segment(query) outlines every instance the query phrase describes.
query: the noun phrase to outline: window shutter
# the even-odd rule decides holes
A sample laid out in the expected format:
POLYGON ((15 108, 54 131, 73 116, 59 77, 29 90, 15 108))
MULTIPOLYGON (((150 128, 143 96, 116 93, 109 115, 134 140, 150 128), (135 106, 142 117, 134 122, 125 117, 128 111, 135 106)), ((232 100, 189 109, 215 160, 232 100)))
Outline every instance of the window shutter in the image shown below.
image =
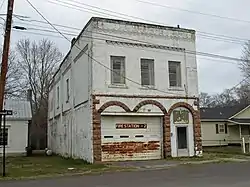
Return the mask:
POLYGON ((226 122, 225 124, 225 134, 229 133, 228 132, 228 126, 226 122))
POLYGON ((219 134, 219 126, 220 125, 216 124, 216 134, 219 134))

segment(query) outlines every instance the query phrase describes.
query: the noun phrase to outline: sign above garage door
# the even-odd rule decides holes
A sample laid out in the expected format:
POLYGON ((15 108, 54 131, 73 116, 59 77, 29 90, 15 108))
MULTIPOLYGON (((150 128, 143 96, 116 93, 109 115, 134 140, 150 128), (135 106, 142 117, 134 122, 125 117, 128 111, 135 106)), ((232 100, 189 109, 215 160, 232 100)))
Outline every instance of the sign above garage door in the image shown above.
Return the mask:
POLYGON ((116 125, 116 129, 147 129, 147 124, 138 124, 124 123, 117 123, 116 125))

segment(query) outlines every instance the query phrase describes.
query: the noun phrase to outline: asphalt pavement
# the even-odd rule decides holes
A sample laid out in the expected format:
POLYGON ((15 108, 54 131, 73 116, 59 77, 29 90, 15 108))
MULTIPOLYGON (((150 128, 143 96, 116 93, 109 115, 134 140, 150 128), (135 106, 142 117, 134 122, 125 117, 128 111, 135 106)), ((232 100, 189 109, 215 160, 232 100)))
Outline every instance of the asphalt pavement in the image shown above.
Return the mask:
POLYGON ((61 187, 164 187, 168 186, 183 187, 194 187, 198 186, 207 187, 250 187, 250 163, 246 162, 244 163, 230 163, 210 164, 192 165, 180 166, 163 170, 151 170, 131 172, 108 173, 103 175, 87 176, 67 177, 52 179, 48 179, 25 181, 10 181, 0 182, 0 187, 61 187))

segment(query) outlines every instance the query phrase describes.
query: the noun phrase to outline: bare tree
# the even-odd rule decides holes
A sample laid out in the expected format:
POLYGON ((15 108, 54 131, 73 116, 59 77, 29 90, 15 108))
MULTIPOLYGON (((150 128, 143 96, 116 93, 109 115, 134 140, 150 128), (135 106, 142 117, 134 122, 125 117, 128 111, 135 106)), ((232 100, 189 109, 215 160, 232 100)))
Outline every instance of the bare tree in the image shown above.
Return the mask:
POLYGON ((199 95, 200 105, 202 107, 210 107, 213 103, 212 96, 207 93, 203 92, 202 91, 199 95))
MULTIPOLYGON (((24 96, 24 81, 22 71, 20 71, 19 65, 16 59, 16 55, 15 51, 11 51, 9 57, 8 65, 8 69, 6 79, 5 94, 5 98, 13 98, 17 97, 19 98, 24 96)), ((1 48, 0 50, 2 51, 1 48)), ((1 57, 0 59, 1 61, 1 57)))
POLYGON ((221 94, 217 94, 213 96, 212 95, 214 102, 215 100, 214 104, 214 107, 220 107, 233 106, 238 104, 239 103, 234 92, 230 89, 225 89, 221 94))
POLYGON ((27 39, 21 40, 17 43, 16 51, 18 56, 18 62, 20 66, 20 71, 22 71, 27 88, 31 89, 32 93, 32 101, 33 115, 31 131, 32 135, 36 137, 36 147, 40 149, 40 139, 45 138, 44 135, 46 133, 47 121, 48 100, 49 86, 51 81, 60 61, 62 60, 62 54, 52 41, 45 39, 38 42, 32 42, 27 39))
POLYGON ((248 84, 242 84, 241 86, 235 89, 235 92, 239 103, 242 104, 250 104, 250 85, 248 84))

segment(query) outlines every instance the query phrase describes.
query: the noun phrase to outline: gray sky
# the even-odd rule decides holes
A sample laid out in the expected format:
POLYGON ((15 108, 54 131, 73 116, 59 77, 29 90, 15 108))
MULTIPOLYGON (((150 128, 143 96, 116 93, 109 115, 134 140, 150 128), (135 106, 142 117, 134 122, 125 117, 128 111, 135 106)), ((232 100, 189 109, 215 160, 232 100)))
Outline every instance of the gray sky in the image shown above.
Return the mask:
MULTIPOLYGON (((163 23, 166 25, 175 26, 179 24, 182 27, 189 28, 204 32, 229 36, 246 39, 250 37, 250 16, 249 14, 250 0, 213 0, 209 1, 205 0, 154 0, 153 2, 160 4, 169 6, 223 16, 236 18, 240 20, 249 20, 249 22, 243 22, 223 19, 180 11, 172 9, 154 6, 147 4, 141 3, 135 0, 120 1, 118 0, 77 0, 77 1, 102 8, 111 10, 132 16, 163 23)), ((240 82, 242 78, 238 66, 235 62, 227 63, 228 61, 200 56, 198 56, 199 87, 201 91, 211 93, 217 93, 233 86, 240 82)), ((49 1, 58 1, 56 0, 30 0, 43 15, 53 23, 61 24, 78 28, 83 28, 87 21, 93 16, 99 16, 117 18, 116 16, 101 15, 99 14, 76 10, 49 3, 49 1)), ((39 33, 54 35, 59 35, 51 33, 34 30, 31 28, 49 29, 49 25, 33 22, 32 20, 43 20, 29 5, 25 0, 16 0, 15 3, 14 13, 20 15, 29 16, 30 18, 23 21, 14 18, 14 25, 24 26, 31 29, 24 31, 13 31, 11 43, 12 47, 19 39, 26 38, 30 38, 33 40, 38 40, 46 37, 28 33, 28 32, 39 33), (40 28, 37 25, 43 26, 40 28)), ((223 41, 218 41, 204 38, 204 36, 197 35, 197 51, 199 51, 240 58, 241 54, 242 44, 235 43, 223 41)), ((70 46, 69 42, 62 38, 51 37, 47 37, 55 42, 62 52, 66 53, 70 46)), ((77 33, 80 31, 64 28, 58 28, 61 30, 69 30, 64 32, 77 33)), ((5 2, 0 12, 6 13, 7 0, 5 2)), ((128 20, 141 21, 137 19, 127 18, 128 20)), ((0 23, 4 23, 1 19, 0 23)), ((69 36, 70 39, 74 36, 69 36)))

